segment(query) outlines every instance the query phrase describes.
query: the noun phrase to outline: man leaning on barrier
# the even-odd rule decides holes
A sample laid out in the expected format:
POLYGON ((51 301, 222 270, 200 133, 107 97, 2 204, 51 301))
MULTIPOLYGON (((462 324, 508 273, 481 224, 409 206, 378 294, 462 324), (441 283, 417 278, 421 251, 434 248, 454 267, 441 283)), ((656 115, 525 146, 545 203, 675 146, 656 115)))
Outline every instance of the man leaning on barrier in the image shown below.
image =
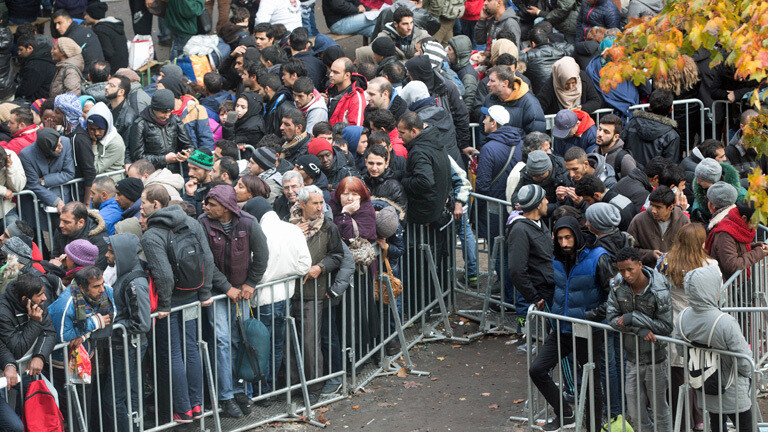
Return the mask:
MULTIPOLYGON (((555 290, 551 309, 553 313, 579 319, 589 319, 592 311, 599 308, 607 299, 610 280, 613 276, 608 255, 603 248, 594 246, 593 241, 589 243, 580 229, 578 221, 569 215, 560 219, 555 226, 554 267, 555 290)), ((591 340, 592 353, 589 352, 589 340, 574 333, 570 322, 557 322, 554 330, 547 338, 533 362, 529 371, 530 378, 554 410, 556 417, 542 428, 546 431, 553 431, 575 423, 576 417, 573 408, 563 402, 561 391, 554 382, 549 372, 559 364, 560 359, 575 351, 576 362, 582 367, 588 363, 598 361, 603 345, 603 330, 592 329, 591 340)), ((601 382, 595 379, 600 373, 592 373, 594 394, 587 395, 587 407, 578 407, 586 412, 586 427, 591 430, 600 430, 603 399, 601 382)))
MULTIPOLYGON (((625 391, 630 422, 636 431, 652 431, 655 425, 657 431, 667 431, 672 429, 671 413, 666 398, 669 381, 669 368, 666 344, 657 340, 656 335, 669 336, 673 330, 670 286, 666 279, 653 268, 643 266, 642 261, 637 250, 633 248, 623 248, 615 257, 620 272, 611 282, 611 289, 607 304, 607 319, 609 324, 616 329, 630 334, 623 336, 623 343, 626 354, 625 391)), ((615 399, 621 395, 612 395, 615 399)))

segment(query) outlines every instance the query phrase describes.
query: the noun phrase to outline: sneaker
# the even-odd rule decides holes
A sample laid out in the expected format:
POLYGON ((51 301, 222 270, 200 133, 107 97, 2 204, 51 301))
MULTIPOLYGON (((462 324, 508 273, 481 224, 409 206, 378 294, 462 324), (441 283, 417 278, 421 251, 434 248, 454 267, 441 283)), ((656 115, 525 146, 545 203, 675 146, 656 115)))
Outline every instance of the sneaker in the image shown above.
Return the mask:
POLYGON ((238 419, 245 417, 243 413, 234 399, 224 401, 220 401, 220 407, 222 410, 222 415, 226 417, 238 419))
POLYGON ((564 427, 571 426, 575 424, 575 414, 573 413, 568 417, 563 417, 562 420, 557 416, 551 421, 541 428, 545 431, 557 431, 564 427))
POLYGON ((325 382, 321 390, 320 395, 332 395, 338 393, 341 388, 343 383, 341 377, 332 378, 325 382))
POLYGON ((203 417, 203 411, 200 405, 198 405, 194 407, 191 411, 193 419, 197 420, 203 417))
POLYGON ((185 424, 192 423, 193 419, 192 414, 192 410, 189 411, 185 413, 174 413, 173 416, 173 420, 178 423, 185 424))
POLYGON ((245 416, 249 415, 251 412, 252 401, 243 393, 234 393, 234 399, 237 404, 242 412, 245 416))
POLYGON ((473 289, 477 289, 478 287, 478 280, 477 276, 470 276, 468 279, 468 284, 469 288, 473 289))

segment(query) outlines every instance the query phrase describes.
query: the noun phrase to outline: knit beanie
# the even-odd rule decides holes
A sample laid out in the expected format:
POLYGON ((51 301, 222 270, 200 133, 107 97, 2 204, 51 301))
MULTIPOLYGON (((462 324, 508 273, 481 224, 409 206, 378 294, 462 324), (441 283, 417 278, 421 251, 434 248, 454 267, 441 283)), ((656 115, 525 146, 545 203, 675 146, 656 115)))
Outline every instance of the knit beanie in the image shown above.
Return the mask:
POLYGON ((30 247, 19 237, 13 237, 6 241, 6 243, 0 249, 8 254, 12 254, 18 257, 19 262, 24 265, 29 265, 31 262, 32 256, 31 258, 32 251, 30 247))
POLYGON ((536 150, 529 153, 526 165, 527 170, 529 175, 543 175, 548 171, 552 169, 552 163, 550 158, 548 154, 542 150, 536 150))
POLYGON ((251 158, 258 166, 265 170, 273 168, 276 166, 277 159, 277 155, 275 151, 269 148, 265 147, 261 147, 256 149, 254 153, 252 153, 251 158))
POLYGON ((71 242, 65 246, 65 254, 78 266, 86 267, 87 266, 93 266, 98 258, 99 252, 98 247, 87 240, 83 239, 78 239, 71 242))
POLYGON ((332 144, 323 138, 314 138, 308 143, 307 147, 308 153, 312 155, 316 155, 323 151, 329 151, 333 152, 332 144))
POLYGON ((445 50, 439 42, 434 42, 431 41, 422 43, 422 50, 424 54, 428 57, 431 65, 433 69, 440 69, 442 65, 442 62, 447 60, 448 58, 445 50))
POLYGON ((86 8, 86 13, 92 18, 96 20, 100 20, 105 18, 108 8, 107 4, 100 1, 94 2, 89 2, 86 8))
POLYGON ((738 196, 738 192, 735 187, 728 183, 723 181, 718 181, 708 188, 706 194, 708 201, 714 205, 718 209, 730 206, 736 203, 738 196))
POLYGON ((115 185, 115 189, 118 191, 130 201, 135 202, 139 200, 143 191, 144 187, 143 183, 140 179, 128 177, 118 181, 115 185))
POLYGON ((381 209, 376 216, 376 224, 377 236, 380 238, 388 238, 395 234, 399 225, 399 217, 394 206, 388 206, 381 209))
POLYGON ((204 152, 200 150, 195 150, 188 159, 188 163, 203 169, 210 172, 213 168, 213 162, 214 164, 213 156, 204 152))
POLYGON ((122 76, 126 78, 132 83, 140 82, 141 78, 140 77, 134 70, 127 68, 119 68, 115 73, 116 76, 122 76))
POLYGON ((377 54, 383 57, 390 57, 396 55, 396 50, 395 45, 391 38, 387 37, 380 37, 375 39, 371 45, 372 51, 377 54))
POLYGON ((177 78, 181 80, 184 74, 180 66, 171 63, 165 65, 160 68, 160 72, 163 73, 164 77, 172 76, 177 78))
POLYGON ((41 106, 45 103, 47 99, 43 98, 41 98, 36 100, 31 104, 30 109, 39 115, 41 115, 41 106))
POLYGON ((164 112, 171 111, 175 108, 175 100, 174 95, 172 91, 167 89, 157 89, 151 99, 151 109, 164 112))
POLYGON ((523 212, 529 212, 537 208, 545 197, 545 192, 543 188, 535 184, 530 184, 528 185, 522 186, 518 192, 518 202, 523 212))
POLYGON ((722 168, 720 164, 714 159, 710 158, 706 158, 697 165, 695 172, 695 176, 700 180, 704 181, 708 183, 715 183, 719 181, 721 177, 722 173, 722 168))
POLYGON ((108 130, 108 125, 107 120, 102 116, 98 114, 93 114, 88 117, 86 121, 87 125, 92 125, 102 130, 108 130))
POLYGON ((66 37, 61 37, 56 40, 56 45, 61 52, 67 57, 65 58, 71 58, 81 54, 82 52, 81 48, 75 41, 70 38, 66 37))
POLYGON ((585 215, 588 222, 593 229, 601 233, 608 233, 618 227, 621 221, 621 216, 618 207, 609 203, 598 202, 587 207, 585 215))

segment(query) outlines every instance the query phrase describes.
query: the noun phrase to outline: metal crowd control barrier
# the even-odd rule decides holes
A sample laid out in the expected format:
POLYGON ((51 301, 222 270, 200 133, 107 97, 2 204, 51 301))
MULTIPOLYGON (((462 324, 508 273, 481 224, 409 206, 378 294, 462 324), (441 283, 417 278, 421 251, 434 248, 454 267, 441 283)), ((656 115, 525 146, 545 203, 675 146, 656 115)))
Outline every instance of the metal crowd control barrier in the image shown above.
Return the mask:
POLYGON ((717 139, 719 134, 717 129, 718 123, 718 113, 721 111, 718 111, 718 107, 721 107, 724 111, 724 123, 720 124, 725 126, 726 136, 727 138, 727 133, 730 129, 730 116, 731 106, 735 104, 727 100, 714 100, 710 111, 712 127, 712 138, 717 139))
MULTIPOLYGON (((567 317, 537 310, 532 305, 527 316, 526 337, 527 366, 531 376, 528 381, 527 417, 510 417, 514 420, 527 422, 529 427, 540 426, 554 416, 561 418, 569 411, 563 404, 572 402, 576 431, 623 430, 626 424, 633 428, 644 431, 689 431, 700 426, 705 431, 713 430, 710 421, 714 420, 724 424, 728 420, 725 414, 711 414, 723 412, 723 401, 738 398, 748 398, 751 404, 749 422, 745 426, 741 416, 735 416, 731 422, 735 427, 755 431, 764 426, 757 400, 756 386, 747 384, 748 390, 743 391, 738 380, 721 393, 705 396, 694 390, 685 366, 689 360, 688 348, 694 346, 678 339, 656 335, 656 339, 667 346, 651 344, 650 358, 641 363, 638 351, 639 338, 629 332, 619 332, 605 324, 567 317), (545 381, 551 378, 556 388, 548 389, 550 397, 561 399, 560 412, 555 412, 534 385, 533 379, 545 381), (681 357, 677 361, 669 359, 669 352, 674 349, 681 357), (630 356, 623 347, 633 345, 635 354, 630 356), (644 374, 644 378, 637 378, 639 373, 644 374), (623 425, 618 415, 627 423, 623 425), (605 424, 610 418, 613 424, 605 424), (585 424, 585 419, 594 419, 585 424)), ((723 383, 729 380, 733 371, 736 380, 743 379, 760 382, 761 376, 750 355, 706 348, 702 356, 715 356, 717 366, 716 379, 723 383)))

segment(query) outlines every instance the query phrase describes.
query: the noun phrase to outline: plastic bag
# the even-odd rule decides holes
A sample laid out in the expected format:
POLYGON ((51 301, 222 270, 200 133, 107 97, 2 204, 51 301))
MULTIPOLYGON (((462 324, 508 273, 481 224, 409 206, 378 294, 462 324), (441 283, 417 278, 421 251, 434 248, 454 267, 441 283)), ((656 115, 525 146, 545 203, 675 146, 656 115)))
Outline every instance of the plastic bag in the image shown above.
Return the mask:
POLYGON ((91 384, 91 363, 89 355, 87 351, 81 343, 75 348, 70 349, 69 358, 69 367, 70 381, 75 384, 91 384))
POLYGON ((128 43, 129 53, 129 67, 134 70, 137 70, 148 63, 154 56, 154 47, 151 35, 135 35, 133 39, 128 43))

